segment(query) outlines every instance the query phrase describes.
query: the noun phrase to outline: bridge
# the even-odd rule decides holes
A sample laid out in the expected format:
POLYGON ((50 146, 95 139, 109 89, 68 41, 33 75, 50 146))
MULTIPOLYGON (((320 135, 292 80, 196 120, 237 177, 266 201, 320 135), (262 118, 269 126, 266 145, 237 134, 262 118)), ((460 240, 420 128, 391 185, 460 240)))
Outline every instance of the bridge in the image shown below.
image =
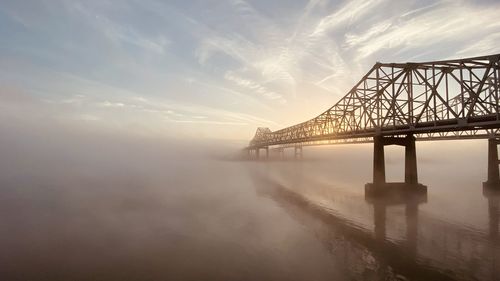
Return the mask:
POLYGON ((426 187, 418 183, 417 163, 415 141, 429 141, 463 139, 488 139, 488 178, 484 185, 491 187, 500 186, 498 150, 497 146, 500 142, 500 113, 499 105, 500 53, 481 57, 414 63, 376 63, 346 95, 330 108, 313 119, 274 132, 267 128, 258 128, 253 139, 245 149, 249 158, 260 159, 260 151, 264 149, 268 158, 270 148, 275 149, 284 156, 284 148, 294 147, 295 158, 302 157, 302 146, 350 143, 374 143, 373 166, 373 183, 366 185, 366 193, 379 194, 393 187, 402 187, 425 192, 426 187), (405 147, 405 183, 387 183, 385 177, 384 145, 397 145, 405 147))

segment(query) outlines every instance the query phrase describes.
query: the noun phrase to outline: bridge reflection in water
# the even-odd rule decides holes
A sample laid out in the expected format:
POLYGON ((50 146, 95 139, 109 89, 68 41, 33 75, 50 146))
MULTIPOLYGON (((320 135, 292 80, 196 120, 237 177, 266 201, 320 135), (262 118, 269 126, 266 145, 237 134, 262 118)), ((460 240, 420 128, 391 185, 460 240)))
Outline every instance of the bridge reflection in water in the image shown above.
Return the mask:
POLYGON ((322 186, 311 186, 306 190, 317 192, 316 197, 291 186, 286 186, 258 171, 253 170, 252 175, 258 195, 271 198, 291 216, 313 232, 335 259, 341 263, 338 267, 346 269, 345 275, 354 280, 497 280, 500 275, 500 250, 499 227, 500 193, 486 189, 484 195, 488 202, 489 232, 484 232, 473 228, 442 221, 419 211, 419 206, 427 202, 427 194, 414 194, 410 196, 374 197, 348 196, 337 194, 334 188, 322 186), (317 198, 323 198, 321 203, 317 198))

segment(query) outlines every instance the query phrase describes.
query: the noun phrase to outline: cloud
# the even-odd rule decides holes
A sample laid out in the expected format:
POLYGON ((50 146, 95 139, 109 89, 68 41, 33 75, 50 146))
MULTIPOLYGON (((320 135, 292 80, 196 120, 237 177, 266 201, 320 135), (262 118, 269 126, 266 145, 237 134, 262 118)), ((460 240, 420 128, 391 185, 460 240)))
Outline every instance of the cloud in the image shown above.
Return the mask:
POLYGON ((458 52, 457 54, 465 56, 477 56, 477 54, 491 54, 500 53, 500 49, 499 45, 500 39, 500 32, 495 32, 497 33, 492 33, 482 38, 475 42, 473 42, 458 52))
POLYGON ((309 36, 313 37, 317 36, 321 36, 333 29, 338 28, 342 24, 349 24, 359 20, 362 16, 367 14, 372 13, 376 6, 380 5, 386 1, 374 0, 356 0, 354 1, 349 1, 343 6, 333 13, 321 19, 318 25, 315 27, 313 33, 309 36))
POLYGON ((157 124, 165 121, 169 122, 184 123, 239 125, 275 124, 274 122, 261 118, 252 115, 192 104, 183 104, 170 101, 163 99, 144 98, 136 95, 122 96, 113 100, 108 99, 104 100, 97 96, 86 96, 78 95, 70 99, 52 100, 46 101, 47 104, 59 107, 58 113, 66 113, 58 118, 64 118, 64 116, 76 116, 80 120, 105 120, 113 117, 118 117, 119 122, 123 125, 130 121, 125 116, 132 117, 133 120, 146 123, 157 124), (92 116, 96 118, 81 118, 81 116, 92 116), (120 110, 113 112, 108 110, 120 110))
POLYGON ((110 102, 106 100, 107 101, 102 102, 98 104, 99 106, 108 107, 113 107, 117 108, 116 107, 120 108, 125 107, 125 104, 121 102, 110 102))
POLYGON ((237 84, 238 85, 251 90, 258 94, 263 96, 268 99, 273 100, 277 100, 282 103, 286 103, 286 100, 280 95, 274 92, 268 90, 267 88, 256 82, 248 79, 242 78, 230 71, 228 71, 224 76, 225 80, 231 81, 237 84))
MULTIPOLYGON (((461 45, 482 35, 491 39, 482 41, 483 49, 493 49, 483 46, 487 44, 491 47, 496 41, 491 38, 500 25, 496 19, 498 15, 498 8, 493 10, 489 7, 477 6, 461 1, 442 1, 432 5, 413 10, 400 16, 395 16, 374 25, 369 29, 357 34, 347 33, 344 48, 354 48, 358 53, 356 59, 360 60, 383 50, 394 50, 398 52, 413 50, 417 53, 422 52, 429 47, 444 43, 453 46, 453 42, 457 42, 461 45)), ((477 56, 479 50, 475 50, 477 56)), ((458 54, 463 53, 458 50, 458 54)))
POLYGON ((0 38, 0 83, 13 85, 37 102, 50 108, 50 115, 61 119, 85 115, 98 117, 100 122, 134 129, 141 122, 146 128, 157 126, 157 131, 188 130, 193 134, 221 126, 220 131, 245 137, 245 129, 252 133, 254 126, 279 126, 309 119, 332 105, 356 83, 376 61, 428 60, 499 53, 500 36, 498 16, 500 5, 492 1, 477 2, 440 0, 426 1, 332 1, 328 0, 288 1, 285 8, 273 2, 233 0, 184 2, 147 0, 101 1, 55 0, 24 4, 19 1, 0 3, 0 23, 9 34, 0 38), (35 9, 25 9, 32 4, 35 9))
MULTIPOLYGON (((80 2, 72 2, 72 10, 77 12, 86 19, 88 24, 94 26, 97 31, 101 32, 109 39, 117 44, 130 44, 140 48, 141 49, 146 52, 155 53, 159 55, 163 55, 171 42, 170 40, 166 38, 165 34, 158 34, 155 36, 147 36, 142 32, 138 31, 134 26, 128 23, 121 23, 113 20, 109 17, 95 9, 92 9, 80 2)), ((126 1, 120 4, 122 5, 126 5, 126 1)))

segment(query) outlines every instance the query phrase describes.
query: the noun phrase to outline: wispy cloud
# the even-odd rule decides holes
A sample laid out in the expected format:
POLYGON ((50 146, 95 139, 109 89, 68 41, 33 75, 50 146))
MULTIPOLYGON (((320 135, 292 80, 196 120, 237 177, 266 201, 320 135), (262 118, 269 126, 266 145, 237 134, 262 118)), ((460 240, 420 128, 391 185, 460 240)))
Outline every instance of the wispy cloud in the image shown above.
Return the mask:
POLYGON ((247 88, 268 99, 274 100, 278 100, 283 103, 287 102, 284 100, 282 96, 274 92, 268 90, 267 88, 256 82, 251 80, 242 78, 230 71, 228 71, 224 76, 224 78, 235 83, 240 86, 247 88))
MULTIPOLYGON (((141 49, 146 52, 152 52, 160 55, 164 54, 171 42, 164 34, 158 34, 155 36, 149 36, 136 30, 133 25, 130 24, 117 22, 113 20, 106 15, 99 11, 88 8, 84 3, 72 1, 70 3, 72 11, 77 12, 86 19, 88 23, 98 31, 103 33, 106 37, 117 44, 130 44, 140 48, 141 49)), ((125 1, 122 5, 126 5, 125 1)))
POLYGON ((71 117, 115 124, 141 122, 164 130, 170 126, 176 130, 206 130, 222 126, 219 130, 237 134, 259 125, 269 126, 273 129, 304 120, 332 105, 377 61, 429 60, 460 56, 472 56, 490 53, 500 53, 500 24, 497 18, 500 11, 500 4, 494 1, 434 0, 423 3, 418 1, 334 1, 330 0, 288 1, 286 7, 258 1, 220 0, 217 5, 203 1, 194 2, 145 0, 101 1, 57 0, 53 1, 9 1, 0 3, 0 25, 9 31, 8 36, 0 36, 0 83, 14 85, 51 108, 50 114, 65 118, 71 117), (27 10, 26 5, 36 7, 27 10), (231 131, 230 126, 239 128, 231 131))
POLYGON ((336 11, 329 15, 321 19, 318 25, 314 29, 313 33, 310 35, 311 37, 324 35, 325 34, 333 29, 338 28, 342 24, 351 24, 356 21, 360 21, 362 16, 367 14, 373 12, 376 6, 380 5, 385 1, 377 0, 357 0, 353 1, 349 1, 344 5, 336 11))
MULTIPOLYGON (((356 34, 346 33, 346 48, 354 48, 358 52, 357 61, 383 50, 407 51, 411 48, 415 53, 425 52, 426 48, 440 44, 444 44, 452 46, 454 42, 459 44, 458 49, 474 39, 481 36, 489 37, 497 32, 499 25, 497 20, 498 10, 483 6, 477 6, 461 1, 441 1, 432 5, 416 9, 399 16, 395 16, 376 24, 368 30, 356 34)), ((487 44, 493 47, 495 40, 483 40, 483 48, 487 44)), ((453 49, 458 50, 455 45, 453 49)))

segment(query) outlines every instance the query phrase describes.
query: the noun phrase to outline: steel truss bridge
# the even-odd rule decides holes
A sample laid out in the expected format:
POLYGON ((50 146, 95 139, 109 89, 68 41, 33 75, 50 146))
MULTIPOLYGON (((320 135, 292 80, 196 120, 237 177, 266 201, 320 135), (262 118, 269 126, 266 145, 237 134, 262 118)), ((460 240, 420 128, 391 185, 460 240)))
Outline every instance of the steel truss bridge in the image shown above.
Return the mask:
POLYGON ((498 156, 492 157, 499 141, 498 134, 500 127, 499 89, 500 83, 500 54, 470 58, 416 63, 376 63, 348 93, 330 108, 313 119, 274 132, 267 128, 258 128, 247 149, 249 155, 258 158, 260 149, 265 149, 269 156, 269 147, 276 147, 281 151, 286 147, 292 146, 301 153, 303 145, 313 145, 347 143, 374 142, 374 183, 385 184, 385 172, 383 146, 388 145, 402 145, 406 147, 406 183, 416 183, 416 159, 411 159, 415 153, 414 140, 485 139, 490 139, 488 182, 492 184, 500 183, 498 172, 498 156))

